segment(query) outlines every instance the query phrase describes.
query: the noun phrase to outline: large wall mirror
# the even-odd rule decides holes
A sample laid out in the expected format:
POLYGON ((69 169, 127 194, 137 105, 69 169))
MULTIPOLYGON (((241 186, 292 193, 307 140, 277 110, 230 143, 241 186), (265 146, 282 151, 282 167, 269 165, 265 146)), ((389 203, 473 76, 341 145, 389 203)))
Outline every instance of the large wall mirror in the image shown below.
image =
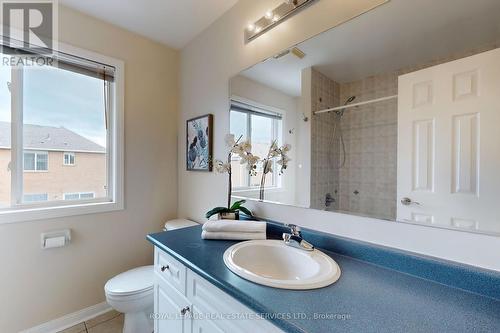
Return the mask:
POLYGON ((273 141, 278 145, 291 144, 288 167, 282 173, 276 160, 265 176, 264 196, 259 189, 264 171, 262 164, 257 165, 257 175, 251 175, 234 160, 233 194, 240 197, 387 220, 492 234, 500 234, 500 0, 422 0, 416 1, 392 0, 386 4, 302 43, 291 47, 233 77, 230 82, 231 107, 230 112, 231 132, 251 141, 255 155, 265 158, 273 141))

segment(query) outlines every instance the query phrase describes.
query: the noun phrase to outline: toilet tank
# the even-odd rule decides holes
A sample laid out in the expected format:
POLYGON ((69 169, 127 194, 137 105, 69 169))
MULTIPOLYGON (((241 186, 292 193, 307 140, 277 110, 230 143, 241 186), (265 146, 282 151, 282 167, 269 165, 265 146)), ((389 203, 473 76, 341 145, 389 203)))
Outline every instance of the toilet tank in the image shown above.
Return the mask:
POLYGON ((174 230, 198 225, 198 223, 185 219, 176 219, 172 220, 166 221, 163 231, 170 231, 174 230))

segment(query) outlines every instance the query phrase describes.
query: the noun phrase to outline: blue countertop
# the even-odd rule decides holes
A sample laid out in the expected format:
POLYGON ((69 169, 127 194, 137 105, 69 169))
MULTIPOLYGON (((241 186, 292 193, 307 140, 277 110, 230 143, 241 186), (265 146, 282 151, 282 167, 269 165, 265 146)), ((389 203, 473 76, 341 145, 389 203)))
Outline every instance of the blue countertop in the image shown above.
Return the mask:
MULTIPOLYGON (((183 229, 149 235, 148 240, 156 246, 173 256, 189 268, 257 313, 262 314, 271 314, 268 320, 286 332, 307 332, 314 333, 339 332, 500 332, 500 294, 496 294, 500 287, 500 274, 489 271, 475 272, 474 268, 464 268, 464 276, 472 277, 467 284, 473 284, 478 280, 479 286, 472 286, 471 290, 482 288, 486 289, 485 295, 457 288, 430 280, 425 271, 421 274, 427 278, 417 277, 395 269, 382 266, 377 262, 344 255, 348 251, 324 245, 321 250, 332 257, 341 267, 342 275, 335 284, 321 289, 302 291, 283 290, 258 285, 239 277, 226 268, 222 259, 224 251, 237 242, 231 241, 201 240, 201 225, 183 229), (277 313, 301 314, 291 318, 271 315, 277 313), (324 317, 315 320, 315 314, 324 317), (335 249, 333 253, 327 249, 335 249)), ((456 272, 456 267, 448 270, 445 262, 439 262, 439 270, 435 261, 431 266, 412 263, 413 260, 426 262, 429 258, 398 251, 399 260, 409 267, 424 269, 431 267, 433 272, 456 272)), ((373 254, 385 250, 373 245, 373 254)), ((365 252, 370 252, 371 245, 363 243, 365 252)), ((322 244, 334 242, 335 236, 327 241, 322 244)), ((447 278, 458 280, 456 276, 447 278)), ((386 254, 383 261, 388 261, 386 254)))

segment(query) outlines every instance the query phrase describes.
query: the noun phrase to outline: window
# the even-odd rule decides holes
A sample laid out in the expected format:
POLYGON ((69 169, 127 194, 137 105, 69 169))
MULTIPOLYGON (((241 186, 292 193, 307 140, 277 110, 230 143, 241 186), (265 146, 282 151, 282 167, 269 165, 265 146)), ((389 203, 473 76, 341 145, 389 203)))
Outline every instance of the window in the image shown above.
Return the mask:
POLYGON ((75 164, 75 153, 69 152, 65 152, 64 155, 63 160, 63 164, 66 166, 74 166, 75 164))
POLYGON ((80 193, 80 199, 93 199, 95 195, 94 193, 80 193))
POLYGON ((24 152, 24 171, 48 171, 48 153, 46 152, 24 152))
MULTIPOLYGON (((53 63, 47 62, 11 67, 7 65, 19 61, 0 62, 0 170, 8 170, 0 173, 0 223, 5 223, 35 219, 75 215, 123 209, 123 84, 122 80, 123 62, 90 52, 59 44, 65 52, 53 52, 53 63), (78 168, 66 168, 54 163, 49 170, 49 158, 63 162, 63 166, 75 166, 77 153, 79 160, 78 168)), ((19 57, 12 50, 7 54, 0 53, 1 57, 19 57)), ((0 43, 0 52, 6 47, 0 43)))
MULTIPOLYGON (((242 103, 233 101, 231 106, 230 117, 230 131, 237 138, 242 137, 242 140, 249 140, 252 145, 252 153, 260 157, 261 159, 267 156, 271 143, 276 140, 281 143, 282 121, 282 116, 278 113, 267 110, 261 107, 257 107, 242 103)), ((257 164, 257 175, 253 176, 249 175, 245 165, 241 165, 239 157, 233 155, 232 166, 232 182, 235 189, 249 189, 259 187, 263 172, 262 163, 257 164)), ((273 172, 267 174, 266 187, 279 187, 279 178, 276 165, 272 167, 273 172)))
POLYGON ((95 194, 91 192, 83 192, 81 193, 65 193, 64 196, 64 200, 86 200, 93 199, 95 196, 95 194))
POLYGON ((42 194, 27 194, 23 195, 23 202, 28 203, 32 203, 48 201, 48 194, 46 193, 42 194))

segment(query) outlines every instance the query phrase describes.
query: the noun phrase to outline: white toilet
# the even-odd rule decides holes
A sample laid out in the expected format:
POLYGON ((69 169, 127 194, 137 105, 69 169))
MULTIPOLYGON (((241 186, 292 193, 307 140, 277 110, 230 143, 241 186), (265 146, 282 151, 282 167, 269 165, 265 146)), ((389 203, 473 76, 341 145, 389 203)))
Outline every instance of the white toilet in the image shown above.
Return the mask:
MULTIPOLYGON (((153 332, 153 321, 150 315, 153 311, 153 301, 154 269, 152 265, 135 268, 115 276, 106 283, 104 288, 108 304, 117 311, 125 314, 123 333, 149 333, 153 332)), ((196 225, 197 223, 187 220, 178 219, 169 221, 165 225, 165 231, 169 231, 196 225)))
POLYGON ((124 326, 123 333, 149 333, 153 332, 153 322, 149 315, 153 312, 153 296, 154 274, 153 266, 144 266, 127 271, 116 276, 109 280, 105 285, 106 299, 109 305, 117 311, 125 314, 124 326))

